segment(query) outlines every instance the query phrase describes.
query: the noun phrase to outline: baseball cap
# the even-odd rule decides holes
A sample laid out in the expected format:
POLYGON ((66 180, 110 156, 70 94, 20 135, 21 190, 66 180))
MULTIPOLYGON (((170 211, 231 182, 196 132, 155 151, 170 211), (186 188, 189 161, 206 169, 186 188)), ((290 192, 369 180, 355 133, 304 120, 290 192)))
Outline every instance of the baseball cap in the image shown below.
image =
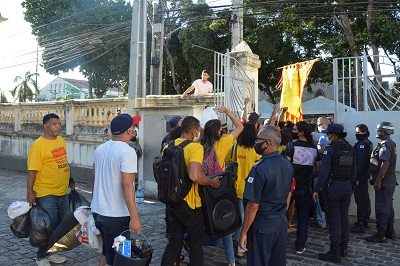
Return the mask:
POLYGON ((343 132, 344 131, 344 127, 342 125, 335 123, 331 123, 333 124, 329 124, 327 129, 322 131, 322 133, 332 133, 339 134, 343 132))
POLYGON ((111 121, 111 123, 110 127, 112 135, 119 135, 127 131, 131 126, 136 125, 135 122, 137 123, 141 120, 140 116, 134 116, 136 117, 136 121, 128 114, 121 114, 117 116, 111 121))
POLYGON ((132 125, 138 125, 141 120, 141 117, 139 116, 133 116, 132 119, 133 117, 133 121, 132 125))
POLYGON ((221 125, 221 126, 223 129, 229 127, 227 125, 227 121, 223 118, 219 118, 221 125))
POLYGON ((256 112, 251 112, 253 113, 249 113, 248 116, 248 122, 255 124, 258 122, 259 116, 256 112))
POLYGON ((182 118, 179 116, 176 116, 172 117, 169 121, 169 123, 171 127, 175 127, 179 122, 182 118))

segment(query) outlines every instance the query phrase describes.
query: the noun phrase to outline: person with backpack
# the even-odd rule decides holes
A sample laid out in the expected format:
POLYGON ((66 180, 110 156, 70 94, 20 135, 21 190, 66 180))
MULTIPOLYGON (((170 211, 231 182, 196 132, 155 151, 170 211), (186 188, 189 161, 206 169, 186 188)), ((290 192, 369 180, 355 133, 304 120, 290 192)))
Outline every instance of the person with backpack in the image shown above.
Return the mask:
POLYGON ((198 143, 193 142, 193 139, 200 137, 201 128, 199 120, 192 116, 186 116, 182 122, 182 134, 180 138, 170 142, 163 151, 163 157, 159 165, 158 175, 156 179, 159 191, 159 199, 163 202, 167 204, 169 225, 168 235, 169 239, 162 258, 161 265, 166 266, 174 265, 175 260, 180 254, 184 233, 188 233, 189 237, 190 251, 189 257, 191 266, 203 265, 203 237, 205 233, 201 199, 199 193, 199 185, 208 185, 216 189, 221 185, 220 178, 208 179, 202 170, 202 164, 204 152, 203 147, 198 143), (170 185, 174 178, 179 178, 181 183, 174 186, 178 194, 171 191, 171 187, 166 185, 167 181, 170 185), (165 176, 175 171, 174 176, 165 176), (186 193, 186 187, 189 183, 189 191, 186 193))
POLYGON ((369 166, 372 149, 372 143, 368 138, 370 134, 368 127, 364 124, 358 124, 355 128, 357 142, 354 146, 355 151, 356 155, 357 181, 354 191, 354 198, 357 205, 357 221, 351 229, 351 233, 358 233, 362 234, 365 233, 365 229, 369 228, 368 222, 370 217, 371 211, 371 207, 369 194, 368 189, 368 182, 370 178, 369 166))
MULTIPOLYGON (((234 115, 227 107, 222 106, 218 108, 218 112, 225 113, 231 119, 235 127, 236 127, 231 134, 221 137, 222 126, 220 119, 214 119, 210 120, 205 124, 204 129, 204 135, 201 144, 203 145, 205 157, 211 150, 215 151, 218 163, 221 170, 225 170, 225 156, 227 152, 231 149, 233 143, 238 137, 243 130, 243 125, 238 118, 237 119, 234 115)), ((224 237, 223 239, 225 251, 228 258, 228 262, 230 266, 235 265, 235 259, 232 239, 232 235, 230 234, 224 237)))
POLYGON ((330 249, 327 253, 319 253, 319 260, 328 261, 336 263, 341 262, 341 257, 346 257, 350 231, 350 224, 348 216, 349 206, 351 201, 352 187, 356 174, 355 152, 353 146, 348 143, 345 139, 347 135, 342 125, 335 123, 329 125, 326 131, 330 145, 326 147, 323 153, 320 170, 316 183, 313 189, 313 196, 314 202, 319 196, 321 207, 327 216, 331 244, 330 249))

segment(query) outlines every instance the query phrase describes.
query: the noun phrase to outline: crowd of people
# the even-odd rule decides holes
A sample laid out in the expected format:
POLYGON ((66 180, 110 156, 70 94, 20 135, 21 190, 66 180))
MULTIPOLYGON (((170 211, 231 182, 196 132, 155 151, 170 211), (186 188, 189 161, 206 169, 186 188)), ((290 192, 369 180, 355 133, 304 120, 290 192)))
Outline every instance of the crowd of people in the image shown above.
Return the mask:
MULTIPOLYGON (((238 163, 237 178, 234 183, 243 226, 233 234, 229 234, 222 239, 228 266, 235 265, 235 258, 247 258, 247 265, 286 265, 287 233, 296 231, 295 251, 300 255, 306 251, 310 217, 316 217, 316 225, 322 228, 329 227, 330 247, 328 252, 319 254, 319 259, 324 261, 339 262, 346 256, 350 232, 361 234, 369 227, 371 205, 368 190, 369 183, 375 187, 375 207, 377 234, 367 237, 365 241, 382 243, 395 238, 394 224, 393 198, 396 182, 396 145, 390 137, 395 132, 391 122, 380 122, 376 128, 376 137, 381 141, 373 150, 369 130, 365 124, 360 124, 355 127, 357 143, 350 145, 346 139, 347 134, 342 125, 330 122, 327 117, 320 117, 315 125, 302 121, 295 123, 281 121, 275 116, 261 125, 257 112, 247 114, 246 105, 250 101, 246 99, 242 119, 236 118, 228 108, 221 106, 217 111, 232 121, 234 129, 228 133, 226 120, 222 118, 207 121, 203 130, 198 119, 192 116, 174 116, 169 121, 171 129, 161 142, 161 153, 172 141, 176 146, 187 140, 191 142, 183 148, 185 169, 193 183, 189 192, 180 205, 166 205, 166 234, 168 241, 162 259, 161 265, 187 265, 181 255, 182 243, 189 242, 190 265, 203 265, 203 240, 205 233, 202 203, 199 191, 200 186, 220 187, 220 178, 208 179, 204 159, 214 152, 217 171, 223 171, 227 162, 232 158, 238 163), (349 207, 353 190, 357 208, 357 221, 351 229, 348 215, 349 207), (294 209, 296 214, 296 230, 291 230, 294 209)), ((95 150, 93 166, 93 197, 91 205, 96 225, 105 244, 98 265, 112 265, 114 260, 113 239, 125 230, 140 234, 141 222, 135 205, 135 174, 137 170, 137 154, 130 145, 136 134, 140 117, 132 117, 127 114, 119 114, 112 121, 110 127, 112 139, 101 145, 95 150)), ((65 141, 60 135, 61 125, 59 117, 53 113, 43 116, 44 133, 30 146, 28 158, 27 200, 31 204, 38 203, 49 215, 55 227, 66 216, 68 207, 67 193, 70 175, 65 141)), ((37 265, 48 266, 50 262, 63 263, 66 258, 56 254, 48 254, 44 247, 38 247, 37 265)))

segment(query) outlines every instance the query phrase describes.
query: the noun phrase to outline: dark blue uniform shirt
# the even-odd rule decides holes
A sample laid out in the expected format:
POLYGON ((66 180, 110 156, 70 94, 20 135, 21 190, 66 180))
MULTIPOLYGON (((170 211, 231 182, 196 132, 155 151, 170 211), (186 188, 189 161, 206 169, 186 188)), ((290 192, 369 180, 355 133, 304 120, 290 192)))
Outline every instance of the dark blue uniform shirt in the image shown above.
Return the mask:
POLYGON ((356 161, 357 173, 363 173, 368 172, 369 168, 369 163, 371 155, 372 149, 372 144, 369 140, 368 138, 363 138, 356 143, 354 147, 356 155, 356 161))
POLYGON ((267 216, 273 214, 286 213, 286 203, 288 195, 291 189, 291 184, 294 172, 292 164, 284 157, 279 154, 279 152, 274 152, 262 156, 262 157, 252 168, 246 180, 246 184, 243 198, 245 204, 250 201, 259 205, 257 216, 267 216))

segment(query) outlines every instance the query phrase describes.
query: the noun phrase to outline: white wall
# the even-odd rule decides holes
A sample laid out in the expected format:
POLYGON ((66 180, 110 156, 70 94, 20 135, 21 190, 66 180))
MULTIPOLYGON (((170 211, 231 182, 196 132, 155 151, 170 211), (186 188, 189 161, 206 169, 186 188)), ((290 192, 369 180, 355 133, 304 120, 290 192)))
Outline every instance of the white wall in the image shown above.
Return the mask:
MULTIPOLYGON (((335 122, 338 123, 343 124, 345 130, 349 135, 345 138, 352 144, 356 144, 355 133, 355 126, 362 123, 367 125, 371 134, 369 139, 373 142, 374 146, 376 146, 379 140, 375 136, 376 131, 375 130, 376 126, 379 122, 386 121, 390 122, 394 125, 395 133, 391 137, 394 142, 400 147, 400 111, 381 111, 377 112, 338 112, 335 116, 335 122)), ((400 214, 400 189, 397 185, 394 197, 394 203, 395 215, 397 212, 397 219, 400 214)), ((369 193, 371 200, 372 216, 374 216, 375 212, 374 208, 375 204, 374 190, 371 185, 369 188, 369 193)), ((356 215, 356 206, 354 202, 354 196, 350 208, 350 214, 356 215)), ((397 158, 396 171, 400 171, 400 157, 398 154, 397 158)), ((399 173, 396 173, 398 182, 399 184, 399 173)))

